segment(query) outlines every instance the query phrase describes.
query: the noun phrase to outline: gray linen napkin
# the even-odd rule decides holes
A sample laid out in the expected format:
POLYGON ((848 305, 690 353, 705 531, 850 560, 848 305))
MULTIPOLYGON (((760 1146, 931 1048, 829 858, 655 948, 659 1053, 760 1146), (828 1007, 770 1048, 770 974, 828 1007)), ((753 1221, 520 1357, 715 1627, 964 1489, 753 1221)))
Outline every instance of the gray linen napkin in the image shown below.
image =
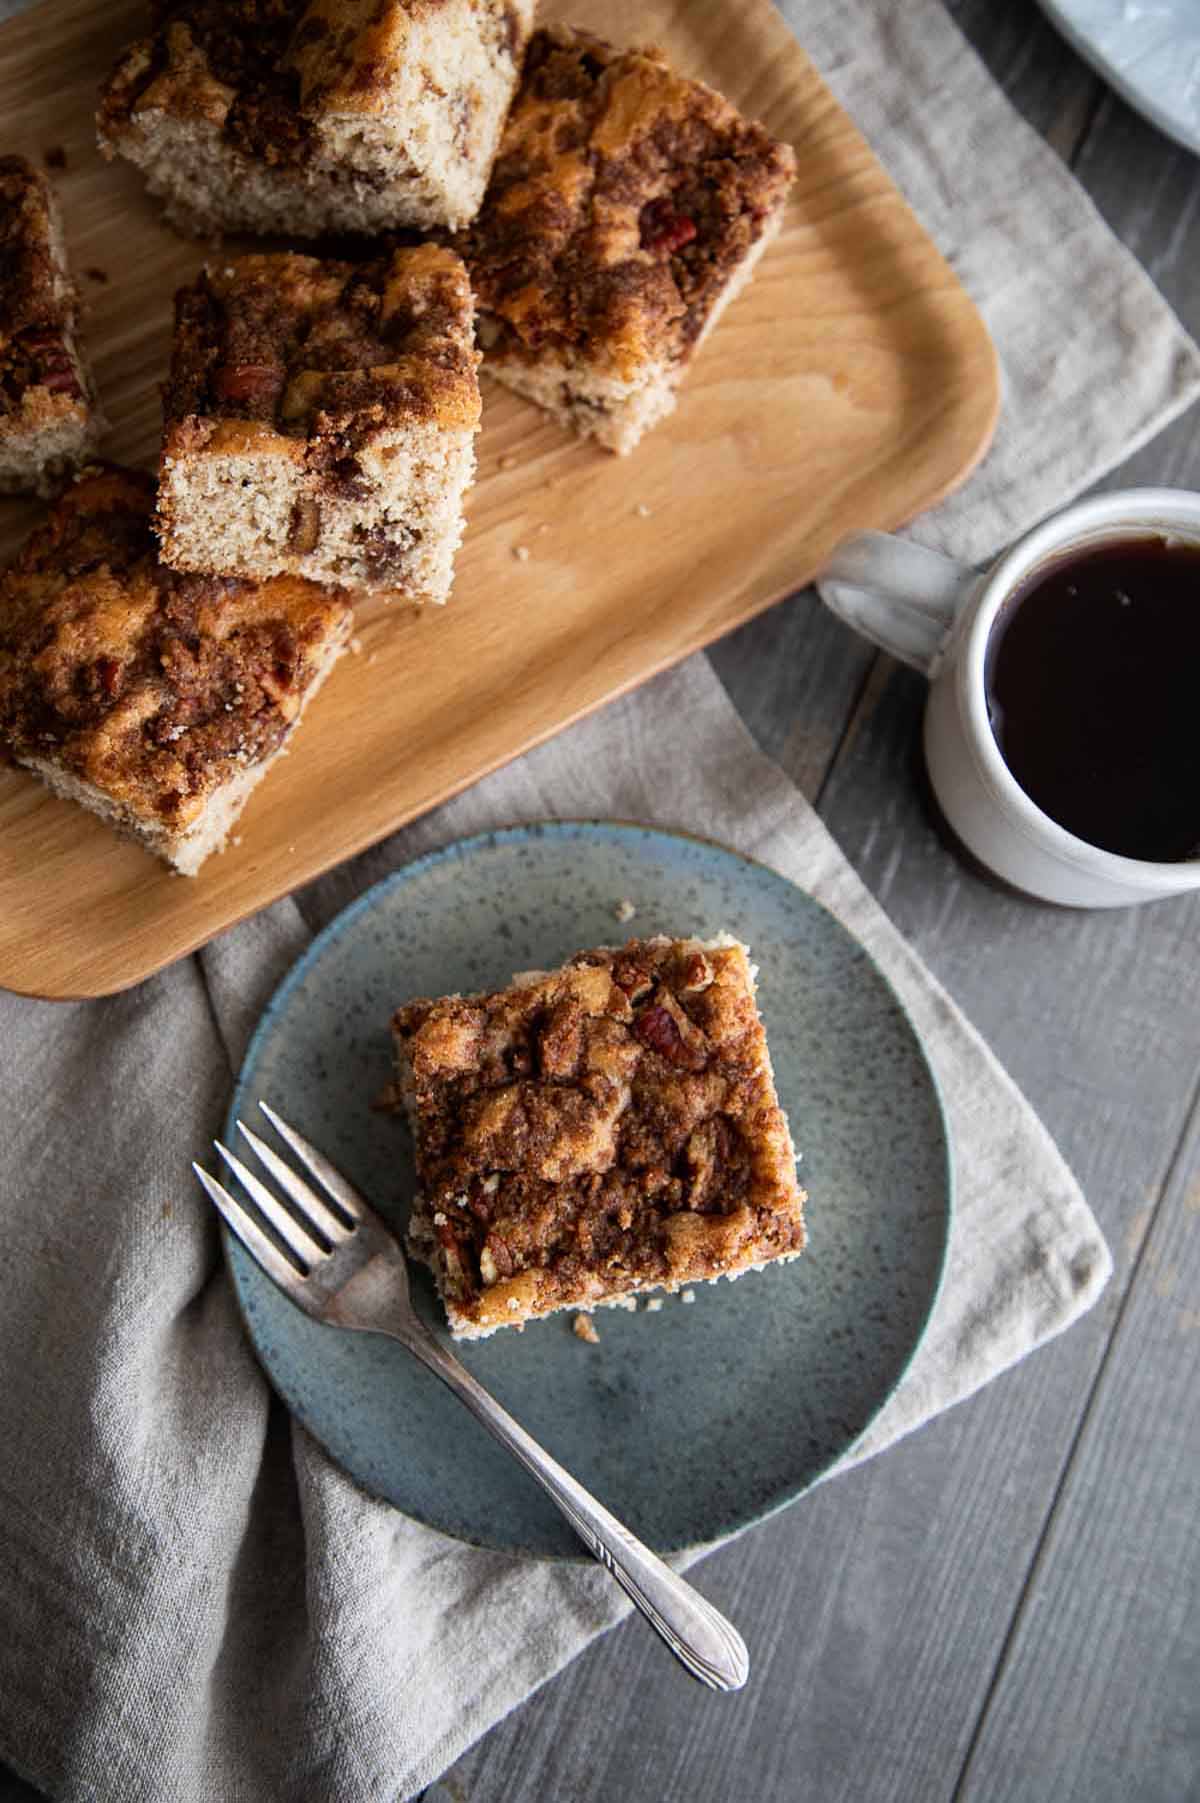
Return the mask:
MULTIPOLYGON (((363 1496, 274 1403, 240 1330, 214 1226, 186 1171, 219 1124, 235 1065, 266 996, 318 924, 380 874, 467 830, 537 815, 615 814, 701 829, 766 860, 810 889, 850 925, 892 978, 924 1036, 952 1121, 959 1203, 946 1282, 926 1339, 905 1381, 853 1456, 870 1457, 1073 1321, 1099 1294, 1111 1264, 1092 1217, 1044 1130, 982 1043, 873 902, 802 798, 752 746, 704 659, 696 659, 476 787, 451 805, 125 997, 61 1008, 1 996, 0 1223, 6 1248, 0 1333, 0 1752, 46 1790, 75 1799, 393 1799, 422 1786, 622 1611, 603 1573, 532 1564, 458 1545, 363 1496)), ((1005 363, 1010 405, 997 448, 969 492, 940 514, 952 549, 975 558, 1101 472, 1198 392, 1200 361, 1152 290, 1048 152, 1012 116, 936 2, 809 1, 805 38, 984 306, 1005 363)))

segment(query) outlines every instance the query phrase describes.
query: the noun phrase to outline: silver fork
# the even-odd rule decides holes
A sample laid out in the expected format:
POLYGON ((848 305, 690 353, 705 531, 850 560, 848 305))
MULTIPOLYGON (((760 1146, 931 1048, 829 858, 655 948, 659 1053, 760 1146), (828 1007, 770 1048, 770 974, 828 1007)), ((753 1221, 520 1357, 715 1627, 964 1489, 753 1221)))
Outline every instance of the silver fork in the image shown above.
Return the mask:
POLYGON ((245 1249, 298 1307, 316 1320, 347 1329, 383 1333, 398 1340, 448 1387, 544 1488, 589 1550, 608 1570, 690 1673, 714 1690, 736 1690, 747 1681, 748 1652, 737 1630, 708 1602, 628 1530, 529 1435, 422 1323, 411 1305, 406 1259, 395 1238, 358 1192, 319 1151, 263 1101, 258 1105, 284 1142, 325 1192, 329 1202, 241 1120, 237 1128, 293 1206, 286 1209, 259 1177, 217 1140, 216 1150, 292 1255, 286 1257, 249 1211, 197 1162, 192 1166, 203 1187, 245 1249))

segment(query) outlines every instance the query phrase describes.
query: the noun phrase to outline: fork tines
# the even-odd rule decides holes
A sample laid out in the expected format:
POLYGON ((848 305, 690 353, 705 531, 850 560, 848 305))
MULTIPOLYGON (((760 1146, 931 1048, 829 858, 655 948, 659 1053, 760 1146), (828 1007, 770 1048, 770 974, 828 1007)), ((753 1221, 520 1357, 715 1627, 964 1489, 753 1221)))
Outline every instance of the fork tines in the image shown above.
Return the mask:
POLYGON ((357 1192, 304 1137, 261 1100, 258 1105, 281 1137, 326 1191, 334 1207, 326 1203, 313 1187, 240 1119, 236 1124, 241 1135, 292 1205, 285 1208, 263 1181, 220 1141, 213 1141, 217 1151, 282 1245, 265 1232, 251 1210, 197 1163, 192 1165, 205 1191, 251 1255, 284 1287, 306 1277, 315 1265, 353 1234, 363 1217, 365 1205, 357 1192))

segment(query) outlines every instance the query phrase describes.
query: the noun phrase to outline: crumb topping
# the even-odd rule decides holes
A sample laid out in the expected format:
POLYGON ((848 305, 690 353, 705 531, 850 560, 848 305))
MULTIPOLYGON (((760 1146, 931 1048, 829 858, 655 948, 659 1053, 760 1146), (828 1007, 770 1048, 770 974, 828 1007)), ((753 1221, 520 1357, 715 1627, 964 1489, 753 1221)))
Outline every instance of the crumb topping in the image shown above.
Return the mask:
POLYGON ((350 611, 340 599, 314 584, 286 576, 263 584, 177 574, 158 562, 152 528, 155 482, 147 475, 110 468, 90 471, 61 499, 0 580, 0 737, 16 755, 41 758, 62 766, 145 819, 177 832, 197 816, 212 792, 236 770, 270 756, 287 735, 321 655, 349 627, 350 611))
POLYGON ((480 418, 477 361, 471 335, 472 301, 464 265, 453 253, 428 244, 358 264, 289 253, 258 253, 210 267, 176 296, 176 327, 171 374, 163 395, 169 449, 198 450, 211 442, 217 422, 250 421, 284 438, 318 441, 317 465, 349 479, 358 474, 349 464, 364 438, 380 427, 415 418, 473 430, 480 418))
POLYGON ((717 1273, 752 1242, 763 1259, 803 1246, 802 1204, 788 1129, 777 1101, 743 947, 702 948, 694 941, 651 939, 580 955, 559 971, 492 995, 415 1001, 399 1009, 392 1022, 414 1112, 420 1185, 456 1305, 469 1314, 496 1283, 521 1296, 534 1272, 543 1301, 550 1290, 574 1300, 643 1283, 717 1273))
POLYGON ((71 341, 75 323, 76 296, 56 253, 52 223, 52 195, 45 177, 23 157, 0 157, 0 417, 19 411, 37 389, 50 412, 85 399, 84 382, 71 341))
MULTIPOLYGON (((118 138, 140 111, 157 110, 214 124, 234 147, 273 166, 299 166, 312 159, 320 120, 329 116, 377 115, 389 108, 408 60, 418 52, 421 29, 444 8, 444 0, 376 0, 352 5, 342 0, 153 0, 153 33, 127 50, 105 88, 99 113, 102 137, 118 138)), ((515 68, 526 40, 528 7, 524 0, 475 0, 471 12, 492 57, 515 68)))
POLYGON ((546 349, 587 355, 628 380, 648 358, 677 361, 688 356, 725 284, 785 197, 794 175, 795 155, 711 89, 673 74, 661 52, 653 49, 621 51, 581 30, 558 26, 534 32, 481 215, 460 240, 478 294, 484 347, 528 357, 546 349))

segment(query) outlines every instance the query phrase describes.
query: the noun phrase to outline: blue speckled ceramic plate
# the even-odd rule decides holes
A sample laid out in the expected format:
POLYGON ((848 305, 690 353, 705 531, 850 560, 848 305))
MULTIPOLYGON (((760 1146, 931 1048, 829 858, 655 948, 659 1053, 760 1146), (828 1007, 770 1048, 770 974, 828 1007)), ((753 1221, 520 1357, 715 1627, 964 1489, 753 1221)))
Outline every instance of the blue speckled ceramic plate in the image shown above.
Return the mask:
MULTIPOLYGON (((810 1247, 799 1261, 697 1290, 691 1306, 669 1297, 658 1312, 601 1311, 598 1346, 579 1341, 566 1314, 460 1348, 465 1363, 533 1433, 646 1540, 663 1551, 708 1542, 794 1499, 855 1442, 899 1381, 917 1345, 939 1287, 951 1207, 947 1130, 932 1076, 907 1014, 866 952, 826 910, 777 874, 711 843, 635 826, 592 821, 510 829, 459 842, 385 879, 331 924, 280 986, 251 1043, 231 1107, 230 1122, 265 1096, 330 1155, 400 1229, 414 1178, 405 1126, 367 1106, 390 1077, 389 1011, 408 997, 503 985, 514 971, 555 964, 579 949, 658 931, 709 936, 724 928, 749 943, 760 966, 760 997, 782 1102, 790 1115, 809 1198, 810 1247), (613 908, 627 898, 638 913, 619 927, 613 908)), ((545 1556, 579 1556, 579 1545, 531 1480, 397 1343, 319 1326, 294 1309, 233 1242, 226 1243, 250 1335, 273 1384, 310 1431, 363 1486, 423 1521, 468 1541, 545 1556)), ((445 1331, 428 1274, 413 1270, 419 1310, 445 1331)))
POLYGON ((1043 8, 1075 49, 1137 110, 1168 135, 1195 152, 1200 152, 1200 0, 1042 0, 1043 8))

